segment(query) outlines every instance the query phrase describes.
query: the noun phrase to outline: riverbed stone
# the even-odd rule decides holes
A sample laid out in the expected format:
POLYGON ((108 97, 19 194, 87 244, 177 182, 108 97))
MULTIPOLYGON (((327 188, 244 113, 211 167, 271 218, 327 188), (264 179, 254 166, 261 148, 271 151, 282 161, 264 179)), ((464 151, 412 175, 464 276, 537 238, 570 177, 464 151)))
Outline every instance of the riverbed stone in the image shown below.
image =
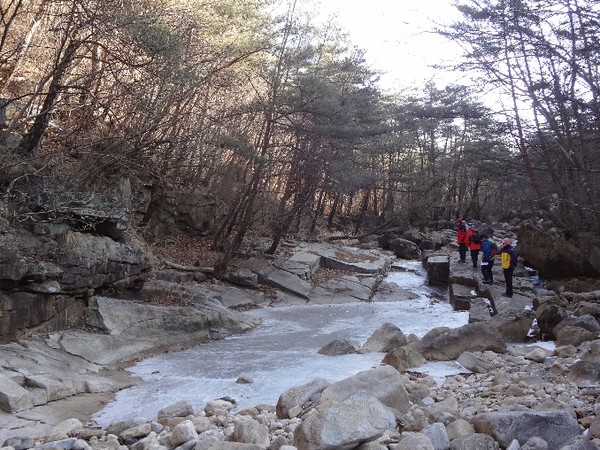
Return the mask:
POLYGON ((195 429, 194 423, 190 420, 184 420, 184 421, 175 426, 171 435, 170 440, 171 445, 174 447, 184 444, 197 438, 198 434, 195 429))
POLYGON ((428 361, 418 352, 408 346, 404 346, 402 347, 395 348, 386 354, 382 361, 383 364, 387 364, 393 367, 401 373, 410 368, 420 367, 428 361))
POLYGON ((235 422, 234 431, 230 437, 230 441, 261 445, 267 447, 270 443, 269 431, 266 426, 249 417, 241 417, 235 422))
POLYGON ((405 335, 402 330, 392 323, 386 322, 377 329, 373 333, 362 346, 359 351, 360 353, 381 352, 388 352, 398 347, 402 347, 408 343, 405 335))
POLYGON ((380 400, 383 404, 400 412, 407 412, 410 406, 410 402, 400 374, 397 370, 390 366, 386 365, 360 372, 350 377, 333 383, 324 389, 319 399, 319 403, 323 403, 327 401, 342 401, 352 395, 360 391, 366 391, 380 400))
POLYGON ((205 406, 204 411, 207 416, 219 416, 226 415, 235 406, 232 402, 225 400, 219 399, 215 399, 217 400, 212 400, 208 402, 205 406))
POLYGON ((450 264, 448 255, 435 255, 427 258, 427 274, 428 282, 433 285, 439 285, 444 286, 448 285, 449 280, 450 268, 450 264))
POLYGON ((420 341, 409 345, 415 350, 422 354, 428 360, 446 361, 456 359, 465 351, 481 351, 490 350, 499 353, 504 353, 506 350, 506 344, 496 329, 484 323, 470 323, 463 326, 452 329, 433 329, 423 337, 420 341))
POLYGON ((159 410, 157 414, 157 417, 159 420, 167 418, 180 417, 185 417, 194 413, 193 405, 187 400, 182 400, 159 410))
POLYGON ((292 408, 303 405, 311 399, 316 394, 320 393, 332 383, 324 378, 316 378, 305 384, 293 387, 283 392, 279 397, 276 407, 276 413, 278 418, 283 419, 290 417, 289 414, 292 408))
POLYGON ((576 419, 565 411, 503 411, 478 414, 471 419, 472 424, 477 432, 487 434, 492 437, 502 446, 506 447, 515 439, 524 443, 532 437, 541 437, 548 443, 549 449, 557 449, 579 434, 579 427, 576 419))
POLYGON ((466 311, 470 310, 471 301, 477 297, 477 292, 470 287, 462 284, 455 283, 451 283, 449 295, 450 295, 450 303, 455 311, 466 311))
POLYGON ((327 344, 320 348, 317 353, 328 356, 335 356, 340 355, 357 353, 358 347, 355 343, 348 339, 335 339, 327 344))
POLYGON ((9 413, 13 413, 29 409, 33 407, 33 401, 28 391, 8 377, 0 373, 0 409, 9 413))
POLYGON ((394 426, 395 421, 393 415, 383 403, 371 394, 363 391, 352 394, 341 401, 329 400, 321 403, 313 412, 307 416, 294 432, 293 444, 300 450, 321 449, 328 448, 342 450, 354 449, 358 444, 376 439, 383 435, 386 429, 394 426))

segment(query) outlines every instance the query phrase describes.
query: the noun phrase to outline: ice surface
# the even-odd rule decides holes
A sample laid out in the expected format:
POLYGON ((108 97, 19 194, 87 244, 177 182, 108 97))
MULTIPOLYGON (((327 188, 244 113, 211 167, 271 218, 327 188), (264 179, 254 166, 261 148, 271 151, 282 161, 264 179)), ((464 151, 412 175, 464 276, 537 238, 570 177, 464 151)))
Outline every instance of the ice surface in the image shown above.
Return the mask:
MULTIPOLYGON (((140 384, 119 392, 114 400, 93 418, 102 428, 115 421, 138 417, 154 421, 159 410, 180 400, 189 400, 196 409, 202 409, 208 401, 228 395, 237 401, 236 410, 261 404, 276 404, 281 392, 319 377, 336 381, 380 364, 384 355, 380 353, 326 356, 316 353, 322 346, 337 338, 346 338, 361 344, 385 322, 392 322, 407 335, 413 333, 420 337, 437 326, 458 327, 468 322, 468 312, 453 312, 444 291, 426 286, 425 281, 426 276, 419 262, 404 262, 404 272, 391 272, 385 280, 401 287, 397 301, 374 303, 359 302, 339 305, 314 305, 256 309, 247 313, 262 319, 262 324, 255 331, 198 346, 184 351, 161 355, 145 360, 128 369, 143 379, 140 384), (254 382, 248 385, 235 383, 240 376, 250 377, 254 382), (406 290, 418 294, 418 299, 405 300, 406 290), (444 294, 443 300, 439 300, 440 293, 444 294)), ((434 376, 447 374, 450 367, 431 365, 426 371, 434 376)))

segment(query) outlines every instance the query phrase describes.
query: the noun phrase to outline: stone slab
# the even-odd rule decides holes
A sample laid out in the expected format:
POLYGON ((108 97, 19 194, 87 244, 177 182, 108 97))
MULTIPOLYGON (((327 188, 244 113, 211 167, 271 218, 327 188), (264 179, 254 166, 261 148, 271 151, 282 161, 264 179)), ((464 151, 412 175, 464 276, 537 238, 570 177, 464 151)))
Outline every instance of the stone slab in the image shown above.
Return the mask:
POLYGON ((393 256, 387 255, 378 250, 370 250, 347 246, 334 246, 329 244, 319 243, 312 243, 301 246, 301 251, 314 254, 321 257, 321 266, 336 270, 340 270, 358 273, 377 274, 386 272, 390 266, 394 258, 393 256))
POLYGON ((459 311, 465 311, 470 309, 471 303, 472 300, 477 297, 477 292, 470 287, 461 284, 453 283, 450 286, 450 303, 454 310, 459 311))

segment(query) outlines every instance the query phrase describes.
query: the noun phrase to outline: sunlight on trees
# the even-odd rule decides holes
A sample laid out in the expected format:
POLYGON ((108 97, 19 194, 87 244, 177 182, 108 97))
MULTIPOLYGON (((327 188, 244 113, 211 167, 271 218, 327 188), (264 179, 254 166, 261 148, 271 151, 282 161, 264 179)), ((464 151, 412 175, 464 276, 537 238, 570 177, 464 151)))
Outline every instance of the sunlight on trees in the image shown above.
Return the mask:
POLYGON ((148 0, 133 2, 114 0, 16 0, 0 3, 3 26, 0 42, 0 90, 5 116, 1 136, 0 181, 4 186, 31 171, 65 179, 83 188, 107 189, 126 177, 136 186, 151 186, 151 199, 139 225, 147 226, 168 197, 213 202, 219 213, 212 234, 214 247, 223 251, 224 266, 251 233, 271 236, 270 252, 275 252, 284 236, 301 233, 308 237, 322 227, 350 229, 358 235, 378 227, 423 226, 459 215, 502 217, 519 207, 528 208, 535 197, 537 213, 547 210, 552 198, 554 220, 574 219, 589 228, 600 228, 598 197, 598 41, 597 3, 580 0, 510 1, 506 0, 462 1, 459 8, 465 18, 441 32, 466 48, 464 67, 481 71, 488 85, 503 91, 513 102, 508 119, 476 100, 474 87, 424 85, 422 89, 386 97, 378 87, 378 74, 333 20, 316 26, 305 3, 299 1, 241 0, 148 0), (15 154, 28 161, 24 166, 12 163, 15 154))
POLYGON ((600 5, 596 1, 576 0, 514 1, 502 0, 487 0, 482 2, 462 1, 458 7, 466 18, 443 31, 446 35, 462 44, 466 50, 465 64, 480 71, 488 83, 495 85, 508 95, 512 102, 515 145, 519 152, 540 208, 546 211, 552 202, 554 210, 553 218, 564 226, 595 230, 600 226, 600 205, 597 194, 600 187, 597 174, 599 169, 598 135, 600 119, 598 98, 600 83, 598 68, 600 33, 600 25, 597 19, 600 13, 600 5), (522 110, 523 103, 529 106, 527 111, 522 110))

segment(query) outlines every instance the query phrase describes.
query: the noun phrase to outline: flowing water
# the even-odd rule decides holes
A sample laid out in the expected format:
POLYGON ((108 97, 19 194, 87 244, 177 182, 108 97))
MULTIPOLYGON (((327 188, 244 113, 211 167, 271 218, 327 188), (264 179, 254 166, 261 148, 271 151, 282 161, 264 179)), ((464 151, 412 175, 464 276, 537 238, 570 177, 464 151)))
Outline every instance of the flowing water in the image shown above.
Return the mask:
MULTIPOLYGON (((378 365, 384 356, 380 353, 325 356, 317 353, 322 346, 337 338, 346 338, 361 344, 385 322, 392 322, 407 335, 413 333, 420 337, 432 328, 440 326, 456 327, 464 325, 468 319, 468 313, 453 311, 447 299, 447 293, 427 286, 424 271, 419 262, 402 262, 402 271, 389 273, 385 280, 398 286, 398 297, 393 301, 358 302, 339 305, 315 305, 262 308, 247 313, 262 319, 262 324, 254 331, 201 345, 181 352, 165 354, 145 360, 128 369, 143 380, 140 384, 119 392, 114 400, 94 417, 95 423, 104 427, 114 421, 137 417, 154 421, 159 410, 180 400, 189 400, 196 409, 202 409, 207 401, 226 396, 237 400, 236 410, 261 404, 276 404, 280 394, 291 387, 303 384, 318 377, 336 381, 378 365), (243 376, 252 379, 250 384, 237 383, 238 378, 243 376)), ((446 373, 457 373, 458 368, 449 363, 428 365, 423 370, 442 376, 446 373)))

